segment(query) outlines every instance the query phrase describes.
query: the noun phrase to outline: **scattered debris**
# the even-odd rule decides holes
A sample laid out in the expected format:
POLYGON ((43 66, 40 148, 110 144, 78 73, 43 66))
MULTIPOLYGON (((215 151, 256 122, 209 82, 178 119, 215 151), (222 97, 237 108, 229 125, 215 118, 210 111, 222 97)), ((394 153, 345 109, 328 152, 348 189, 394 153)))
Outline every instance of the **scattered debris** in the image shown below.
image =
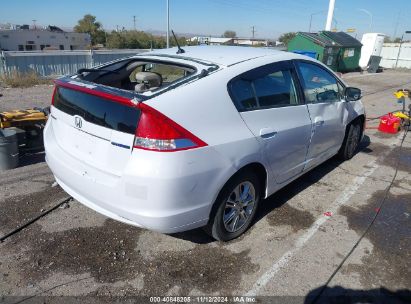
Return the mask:
POLYGON ((324 226, 320 226, 319 229, 319 231, 326 232, 327 232, 326 228, 324 226))
POLYGON ((70 206, 68 202, 66 202, 59 206, 60 209, 65 209, 70 208, 70 206))

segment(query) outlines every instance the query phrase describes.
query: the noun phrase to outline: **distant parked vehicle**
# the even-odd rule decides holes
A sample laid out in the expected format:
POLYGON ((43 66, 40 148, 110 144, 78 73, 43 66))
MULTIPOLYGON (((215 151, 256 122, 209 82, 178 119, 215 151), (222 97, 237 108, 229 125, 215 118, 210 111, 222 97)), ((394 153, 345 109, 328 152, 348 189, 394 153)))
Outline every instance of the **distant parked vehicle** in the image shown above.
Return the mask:
POLYGON ((227 241, 239 236, 250 226, 261 200, 336 154, 345 159, 350 159, 354 154, 362 137, 365 115, 359 89, 349 87, 329 69, 318 61, 297 54, 257 48, 196 46, 186 48, 184 53, 171 49, 155 51, 116 61, 91 69, 80 70, 78 74, 57 80, 49 120, 45 129, 45 145, 47 162, 61 187, 81 203, 107 216, 122 222, 165 233, 172 233, 202 227, 217 240, 227 241))

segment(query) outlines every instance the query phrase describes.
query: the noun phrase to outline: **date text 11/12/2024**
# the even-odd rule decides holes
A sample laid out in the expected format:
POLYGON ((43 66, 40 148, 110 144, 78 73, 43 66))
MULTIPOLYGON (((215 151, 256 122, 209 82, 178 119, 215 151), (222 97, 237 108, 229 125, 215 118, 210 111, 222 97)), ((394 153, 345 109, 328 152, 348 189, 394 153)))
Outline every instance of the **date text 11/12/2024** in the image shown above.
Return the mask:
POLYGON ((256 298, 247 296, 234 296, 230 297, 222 296, 192 296, 194 297, 188 296, 187 297, 181 296, 171 296, 155 297, 155 296, 149 298, 150 303, 256 303, 256 298))

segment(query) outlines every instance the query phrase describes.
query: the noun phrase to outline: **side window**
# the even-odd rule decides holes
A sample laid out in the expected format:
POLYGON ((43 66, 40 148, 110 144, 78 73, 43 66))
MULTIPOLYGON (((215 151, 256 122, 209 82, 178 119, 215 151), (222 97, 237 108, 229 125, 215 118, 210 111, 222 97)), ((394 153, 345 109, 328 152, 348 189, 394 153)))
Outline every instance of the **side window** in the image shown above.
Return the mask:
POLYGON ((292 74, 290 70, 280 70, 259 77, 253 80, 245 80, 240 78, 235 80, 231 83, 231 92, 235 102, 236 106, 239 111, 248 111, 260 109, 298 105, 299 103, 298 97, 292 74))
POLYGON ((247 80, 238 79, 233 81, 231 87, 231 91, 233 95, 236 105, 237 109, 241 111, 245 111, 250 110, 257 109, 257 103, 252 85, 252 82, 247 80))
POLYGON ((318 66, 313 64, 305 63, 301 62, 298 64, 300 73, 303 79, 304 92, 306 99, 308 103, 315 103, 336 102, 341 100, 341 94, 337 79, 330 74, 329 72, 318 66))
POLYGON ((297 105, 298 101, 296 91, 294 84, 292 75, 290 70, 284 70, 280 71, 266 75, 253 81, 254 86, 257 97, 259 107, 262 108, 280 107, 293 105, 297 105))

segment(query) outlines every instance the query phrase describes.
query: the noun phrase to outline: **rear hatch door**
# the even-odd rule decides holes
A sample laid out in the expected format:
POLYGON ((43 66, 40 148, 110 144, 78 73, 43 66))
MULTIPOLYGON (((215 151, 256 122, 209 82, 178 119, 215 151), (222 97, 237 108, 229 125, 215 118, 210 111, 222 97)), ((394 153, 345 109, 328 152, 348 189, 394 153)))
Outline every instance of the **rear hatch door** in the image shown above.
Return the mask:
POLYGON ((60 148, 80 162, 98 170, 117 176, 121 176, 124 169, 131 156, 135 132, 140 116, 140 111, 137 107, 138 97, 133 93, 67 77, 56 81, 56 87, 51 110, 51 121, 56 141, 60 148))

